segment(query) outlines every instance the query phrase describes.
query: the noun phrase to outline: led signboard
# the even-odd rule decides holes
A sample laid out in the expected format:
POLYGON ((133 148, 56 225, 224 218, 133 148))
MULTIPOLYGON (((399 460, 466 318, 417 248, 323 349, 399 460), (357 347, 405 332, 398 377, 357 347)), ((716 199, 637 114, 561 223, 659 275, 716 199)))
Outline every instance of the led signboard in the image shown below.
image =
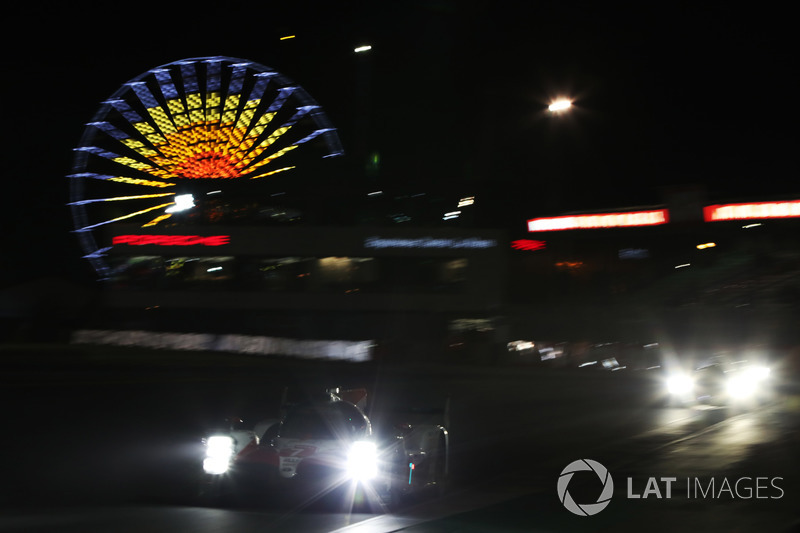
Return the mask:
POLYGON ((450 249, 483 249, 497 246, 497 241, 493 239, 471 238, 436 238, 432 237, 412 238, 387 238, 375 236, 366 239, 364 243, 365 248, 381 249, 390 248, 423 249, 427 248, 450 249))
POLYGON ((750 203, 726 204, 711 205, 704 207, 704 218, 705 222, 732 220, 741 220, 800 217, 800 200, 795 200, 791 201, 766 202, 750 203))
POLYGON ((230 236, 226 235, 203 236, 195 235, 120 235, 112 237, 112 245, 133 245, 137 246, 142 245, 177 246, 218 246, 230 243, 230 236))
POLYGON ((535 240, 525 239, 519 239, 511 242, 511 247, 517 250, 530 251, 541 250, 546 248, 546 241, 535 240))
POLYGON ((666 224, 669 220, 669 214, 667 209, 660 209, 656 210, 578 215, 569 215, 545 218, 532 219, 528 221, 528 231, 532 232, 583 229, 648 226, 666 224))

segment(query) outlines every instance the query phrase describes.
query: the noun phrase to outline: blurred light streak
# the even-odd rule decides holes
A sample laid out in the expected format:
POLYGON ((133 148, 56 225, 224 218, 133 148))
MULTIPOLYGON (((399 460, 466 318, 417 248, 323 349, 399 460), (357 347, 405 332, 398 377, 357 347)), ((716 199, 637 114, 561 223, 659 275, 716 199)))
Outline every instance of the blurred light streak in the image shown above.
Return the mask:
POLYGON ((122 216, 95 224, 77 229, 76 232, 83 232, 104 225, 127 219, 147 212, 166 207, 173 205, 173 203, 166 203, 135 212, 122 216))
POLYGON ((142 227, 149 227, 157 225, 158 223, 171 217, 173 215, 169 214, 163 214, 148 222, 142 225, 142 227))
POLYGON ((144 199, 168 196, 172 196, 176 193, 161 193, 159 194, 140 195, 128 196, 123 196, 106 198, 92 199, 83 200, 75 202, 68 203, 67 205, 84 205, 90 203, 102 202, 131 200, 138 199, 144 199))
POLYGON ((765 202, 730 204, 721 204, 706 206, 702 209, 705 222, 730 220, 764 219, 773 218, 789 218, 800 217, 800 200, 795 200, 791 201, 765 202))
POLYGON ((660 225, 668 223, 669 217, 667 208, 657 210, 577 215, 570 215, 532 219, 528 221, 528 232, 545 231, 553 231, 577 229, 591 229, 615 227, 630 227, 660 225))
POLYGON ((278 173, 287 171, 296 168, 296 166, 289 166, 262 174, 254 176, 253 176, 249 179, 255 179, 269 176, 274 175, 278 173))
POLYGON ((192 194, 176 195, 174 205, 166 209, 165 213, 173 213, 188 210, 195 206, 192 194))

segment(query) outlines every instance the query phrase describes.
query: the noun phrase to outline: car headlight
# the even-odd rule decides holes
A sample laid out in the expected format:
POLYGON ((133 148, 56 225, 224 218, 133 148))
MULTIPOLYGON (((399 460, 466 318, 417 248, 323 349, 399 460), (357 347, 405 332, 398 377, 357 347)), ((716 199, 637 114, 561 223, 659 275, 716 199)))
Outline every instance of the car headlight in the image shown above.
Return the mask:
POLYGON ((378 455, 375 443, 366 441, 356 441, 352 445, 348 453, 347 458, 346 470, 349 477, 356 480, 363 481, 374 479, 378 474, 378 455))
POLYGON ((746 399, 752 397, 756 391, 757 381, 758 380, 747 374, 730 377, 726 384, 727 393, 733 398, 738 399, 746 399))
POLYGON ((762 381, 768 379, 770 375, 770 368, 763 366, 753 366, 747 369, 747 373, 749 377, 756 381, 762 381))
POLYGON ((215 475, 224 474, 229 468, 231 459, 234 454, 234 441, 232 437, 228 436, 210 436, 206 442, 206 456, 203 463, 203 468, 206 473, 215 475))
POLYGON ((676 374, 668 377, 666 384, 668 392, 673 395, 682 395, 690 393, 693 389, 694 385, 693 379, 689 376, 685 374, 676 374))

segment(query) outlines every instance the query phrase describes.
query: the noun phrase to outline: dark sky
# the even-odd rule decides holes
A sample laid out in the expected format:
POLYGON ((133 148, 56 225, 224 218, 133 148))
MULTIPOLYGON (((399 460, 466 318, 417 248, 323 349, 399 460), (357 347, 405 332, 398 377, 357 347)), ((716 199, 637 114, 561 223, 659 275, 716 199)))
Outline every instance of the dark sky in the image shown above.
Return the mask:
POLYGON ((325 109, 340 131, 345 150, 352 156, 364 147, 381 152, 381 188, 400 191, 437 190, 479 197, 482 224, 519 229, 529 217, 562 212, 661 203, 663 186, 702 184, 711 200, 783 197, 797 193, 797 69, 794 19, 789 11, 762 3, 739 7, 726 3, 603 3, 421 0, 402 2, 230 2, 202 8, 197 3, 59 3, 55 5, 17 2, 3 16, 4 32, 6 147, 4 219, 7 227, 18 228, 1 264, 7 280, 39 276, 50 270, 36 250, 46 250, 70 263, 79 254, 66 207, 72 150, 100 104, 123 83, 156 66, 189 57, 224 55, 248 59, 274 68, 301 84, 325 109), (574 98, 575 110, 565 117, 551 117, 544 111, 550 97, 563 94, 574 98), (366 41, 374 47, 369 58, 353 55, 353 47, 366 41), (297 34, 293 41, 278 41, 284 34, 297 34))

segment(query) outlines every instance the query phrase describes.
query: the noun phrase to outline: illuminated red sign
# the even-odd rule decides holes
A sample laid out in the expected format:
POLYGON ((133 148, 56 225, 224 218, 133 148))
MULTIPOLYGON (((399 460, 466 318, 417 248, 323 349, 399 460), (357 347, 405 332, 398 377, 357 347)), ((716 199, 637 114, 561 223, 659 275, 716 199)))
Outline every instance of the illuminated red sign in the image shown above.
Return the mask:
POLYGON ((511 241, 511 248, 518 250, 530 251, 541 250, 546 248, 546 241, 523 239, 511 241))
POLYGON ((528 232, 581 229, 588 229, 620 227, 648 226, 666 224, 669 220, 669 214, 667 208, 657 210, 597 214, 577 215, 569 215, 554 217, 532 219, 528 221, 528 232))
POLYGON ((193 235, 121 235, 112 237, 112 245, 124 244, 131 245, 149 245, 172 246, 218 246, 230 243, 230 236, 226 235, 205 236, 193 235))
POLYGON ((784 218, 800 217, 800 200, 795 200, 791 201, 769 202, 712 205, 704 207, 704 220, 708 222, 712 221, 784 218))

